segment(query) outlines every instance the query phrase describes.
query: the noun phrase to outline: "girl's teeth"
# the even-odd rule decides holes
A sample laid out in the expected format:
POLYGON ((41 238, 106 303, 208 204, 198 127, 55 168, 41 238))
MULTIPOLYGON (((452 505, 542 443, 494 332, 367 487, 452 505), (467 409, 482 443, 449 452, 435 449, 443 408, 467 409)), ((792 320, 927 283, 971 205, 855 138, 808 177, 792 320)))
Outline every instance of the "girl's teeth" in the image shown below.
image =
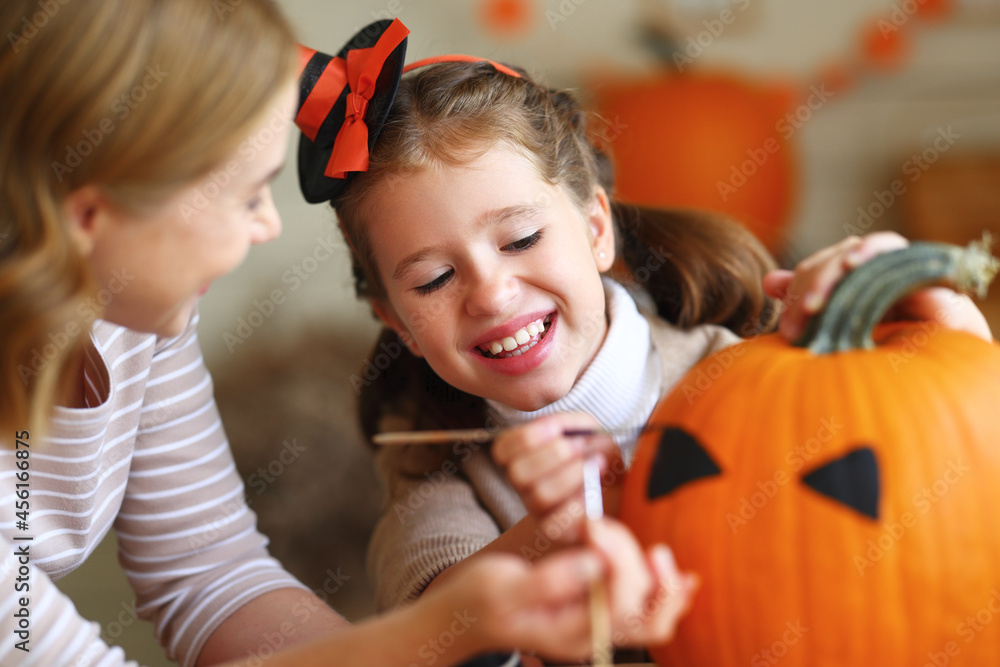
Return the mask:
POLYGON ((534 345, 527 345, 537 336, 544 333, 545 329, 545 325, 543 319, 529 324, 512 335, 493 342, 489 344, 489 351, 495 356, 505 353, 513 353, 509 356, 517 356, 534 345))

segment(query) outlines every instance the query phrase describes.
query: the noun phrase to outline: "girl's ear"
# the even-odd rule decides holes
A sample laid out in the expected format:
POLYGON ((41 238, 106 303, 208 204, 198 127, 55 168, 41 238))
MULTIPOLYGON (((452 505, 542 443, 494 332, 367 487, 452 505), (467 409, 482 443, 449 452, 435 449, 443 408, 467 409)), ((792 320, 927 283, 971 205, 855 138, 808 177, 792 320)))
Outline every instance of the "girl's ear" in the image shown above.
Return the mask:
POLYGON ((412 335, 396 313, 393 307, 386 301, 379 299, 372 299, 371 304, 376 316, 388 327, 395 331, 399 337, 401 342, 403 342, 414 356, 421 357, 423 356, 417 343, 412 335))
POLYGON ((608 271, 614 262, 615 256, 615 248, 614 227, 611 213, 609 196, 602 186, 595 186, 594 193, 587 210, 588 223, 591 234, 591 244, 596 265, 600 272, 608 271))

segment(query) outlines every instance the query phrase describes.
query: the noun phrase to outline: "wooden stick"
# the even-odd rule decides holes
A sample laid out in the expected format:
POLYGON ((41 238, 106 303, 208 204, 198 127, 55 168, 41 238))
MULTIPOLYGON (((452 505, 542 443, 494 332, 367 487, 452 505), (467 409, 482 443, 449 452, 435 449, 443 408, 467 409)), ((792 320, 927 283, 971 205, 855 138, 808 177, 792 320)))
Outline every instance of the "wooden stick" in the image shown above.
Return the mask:
MULTIPOLYGON (((433 430, 386 432, 375 434, 372 438, 373 444, 384 446, 412 445, 425 444, 444 444, 471 441, 479 443, 484 443, 492 441, 501 429, 474 428, 473 429, 433 430)), ((607 434, 614 436, 616 432, 603 429, 570 429, 563 432, 564 436, 589 436, 607 434)))
POLYGON ((483 443, 491 441, 495 433, 482 427, 475 429, 436 430, 389 432, 375 434, 372 438, 372 442, 377 445, 391 446, 396 445, 436 444, 443 444, 468 441, 483 443))

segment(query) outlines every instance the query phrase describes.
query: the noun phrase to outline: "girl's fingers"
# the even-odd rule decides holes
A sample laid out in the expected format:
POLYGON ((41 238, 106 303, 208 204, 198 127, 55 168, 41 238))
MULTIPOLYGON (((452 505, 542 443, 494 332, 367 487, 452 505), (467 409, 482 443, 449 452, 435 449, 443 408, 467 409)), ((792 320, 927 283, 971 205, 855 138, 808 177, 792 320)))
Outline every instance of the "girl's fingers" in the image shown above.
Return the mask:
POLYGON ((532 487, 518 490, 528 510, 537 516, 544 515, 572 499, 583 497, 583 460, 577 460, 566 464, 560 469, 532 487))
POLYGON ((513 485, 517 488, 527 488, 535 485, 564 468, 581 459, 577 445, 565 437, 557 437, 545 443, 540 443, 536 446, 526 447, 522 449, 520 454, 509 461, 507 467, 507 475, 513 485))
MULTIPOLYGON (((561 413, 538 418, 524 424, 502 430, 493 443, 492 454, 497 464, 507 468, 514 461, 532 451, 545 446, 554 440, 567 437, 563 434, 569 431, 596 431, 601 429, 600 425, 592 416, 582 413, 561 413)), ((583 445, 586 441, 573 437, 569 439, 572 444, 583 445)))

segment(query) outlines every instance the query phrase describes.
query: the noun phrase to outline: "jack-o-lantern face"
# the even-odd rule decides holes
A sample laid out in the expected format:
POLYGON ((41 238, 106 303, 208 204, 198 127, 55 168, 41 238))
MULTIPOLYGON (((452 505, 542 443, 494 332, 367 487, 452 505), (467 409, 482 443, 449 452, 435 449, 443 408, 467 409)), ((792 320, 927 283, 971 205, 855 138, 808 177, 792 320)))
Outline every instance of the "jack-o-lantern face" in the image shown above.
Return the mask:
MULTIPOLYGON (((801 476, 801 482, 816 491, 872 519, 878 520, 879 477, 877 460, 871 447, 863 446, 852 450, 840 457, 824 464, 801 476)), ((683 484, 702 478, 721 474, 719 467, 696 438, 682 429, 675 427, 666 427, 661 429, 654 459, 649 477, 646 497, 651 502, 669 494, 683 484)))
POLYGON ((662 665, 893 665, 1000 665, 1000 414, 1000 346, 933 325, 906 324, 882 329, 877 348, 820 355, 790 346, 774 334, 742 343, 703 361, 658 405, 640 442, 623 490, 621 516, 644 544, 668 543, 681 569, 697 572, 703 583, 671 643, 649 649, 662 665))

